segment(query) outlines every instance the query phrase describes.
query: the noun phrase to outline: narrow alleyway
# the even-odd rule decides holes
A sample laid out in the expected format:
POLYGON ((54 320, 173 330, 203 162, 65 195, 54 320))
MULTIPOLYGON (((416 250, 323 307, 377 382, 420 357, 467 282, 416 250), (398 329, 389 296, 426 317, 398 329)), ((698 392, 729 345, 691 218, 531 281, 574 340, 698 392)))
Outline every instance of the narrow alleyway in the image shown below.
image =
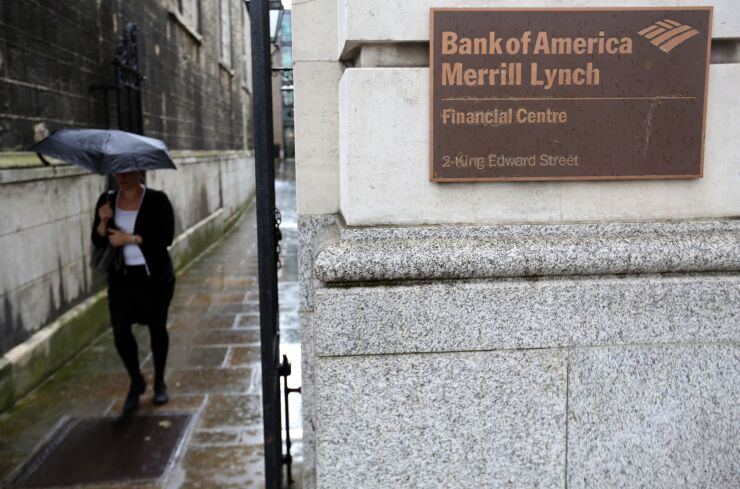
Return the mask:
MULTIPOLYGON (((171 398, 169 403, 160 407, 152 405, 151 364, 147 327, 135 326, 148 387, 136 416, 144 420, 148 415, 185 414, 182 435, 173 442, 174 453, 161 459, 167 464, 164 476, 157 480, 145 479, 100 483, 84 486, 88 488, 120 486, 140 488, 257 488, 263 486, 260 345, 257 269, 256 211, 253 207, 245 213, 232 231, 179 275, 169 323, 171 342, 167 379, 171 398)), ((46 382, 0 417, 0 487, 7 487, 23 472, 18 487, 51 487, 41 481, 52 474, 33 474, 33 466, 43 462, 43 457, 33 456, 41 447, 48 447, 50 440, 60 440, 62 449, 70 436, 60 437, 69 419, 105 416, 103 422, 111 424, 118 415, 129 384, 113 345, 111 332, 107 331, 46 382)), ((282 267, 279 271, 283 353, 288 355, 293 367, 290 385, 296 388, 300 383, 300 350, 298 325, 297 240, 294 169, 293 162, 282 162, 278 168, 277 199, 282 215, 282 267)), ((300 395, 291 395, 291 430, 293 445, 295 487, 300 488, 301 436, 300 395)), ((157 431, 144 439, 154 447, 157 443, 157 431)), ((160 420, 155 426, 164 431, 173 424, 160 420)), ((119 440, 111 439, 108 444, 115 445, 119 440)), ((93 450, 106 450, 105 445, 93 450)))

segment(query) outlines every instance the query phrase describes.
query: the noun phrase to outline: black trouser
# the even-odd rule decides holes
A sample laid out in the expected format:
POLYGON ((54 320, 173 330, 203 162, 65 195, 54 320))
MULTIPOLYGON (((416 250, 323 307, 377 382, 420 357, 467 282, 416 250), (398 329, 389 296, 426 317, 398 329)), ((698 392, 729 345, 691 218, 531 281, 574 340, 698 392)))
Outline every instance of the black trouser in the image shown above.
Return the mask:
POLYGON ((163 383, 169 344, 169 336, 167 330, 167 318, 169 305, 174 291, 174 275, 170 274, 148 275, 145 266, 131 266, 110 274, 108 294, 109 309, 114 335, 115 346, 132 381, 138 383, 143 379, 139 366, 138 346, 132 331, 133 323, 146 324, 149 328, 155 378, 155 383, 163 383))

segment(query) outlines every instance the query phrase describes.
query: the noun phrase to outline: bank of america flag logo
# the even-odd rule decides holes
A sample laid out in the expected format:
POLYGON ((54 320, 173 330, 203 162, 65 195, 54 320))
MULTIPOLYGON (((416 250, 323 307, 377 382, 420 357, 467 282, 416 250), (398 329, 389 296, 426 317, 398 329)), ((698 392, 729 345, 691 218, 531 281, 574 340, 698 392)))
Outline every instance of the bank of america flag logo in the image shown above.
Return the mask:
POLYGON ((690 26, 670 19, 665 19, 656 22, 652 25, 645 28, 637 33, 651 41, 651 43, 666 53, 670 51, 695 35, 700 34, 697 30, 690 26))

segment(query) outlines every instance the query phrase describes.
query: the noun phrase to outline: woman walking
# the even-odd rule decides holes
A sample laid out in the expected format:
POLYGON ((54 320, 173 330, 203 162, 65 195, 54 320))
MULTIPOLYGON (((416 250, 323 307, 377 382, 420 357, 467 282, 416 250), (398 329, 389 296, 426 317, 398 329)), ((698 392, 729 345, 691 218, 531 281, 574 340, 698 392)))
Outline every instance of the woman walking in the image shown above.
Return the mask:
POLYGON ((103 193, 97 201, 92 233, 92 241, 95 247, 103 248, 109 245, 122 255, 122 260, 114 260, 108 270, 108 302, 116 349, 130 377, 130 387, 124 403, 123 414, 129 414, 139 406, 139 396, 145 392, 146 383, 139 367, 138 347, 132 331, 133 323, 146 324, 149 328, 154 369, 154 404, 165 404, 168 400, 167 388, 164 379, 169 343, 167 328, 167 318, 169 305, 174 292, 175 278, 171 260, 167 248, 174 239, 174 213, 167 195, 163 192, 147 188, 141 183, 143 172, 114 173, 119 189, 117 193, 103 193))

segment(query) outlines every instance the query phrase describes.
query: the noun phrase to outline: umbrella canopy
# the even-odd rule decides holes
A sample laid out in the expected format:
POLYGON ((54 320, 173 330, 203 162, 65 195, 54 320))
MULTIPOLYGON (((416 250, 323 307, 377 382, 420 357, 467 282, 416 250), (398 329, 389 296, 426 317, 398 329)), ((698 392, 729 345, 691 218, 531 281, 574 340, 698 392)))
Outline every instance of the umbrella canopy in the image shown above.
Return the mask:
POLYGON ((43 140, 31 147, 31 151, 70 162, 100 174, 122 173, 158 169, 177 169, 164 142, 160 140, 118 130, 84 129, 61 129, 55 131, 43 140))

